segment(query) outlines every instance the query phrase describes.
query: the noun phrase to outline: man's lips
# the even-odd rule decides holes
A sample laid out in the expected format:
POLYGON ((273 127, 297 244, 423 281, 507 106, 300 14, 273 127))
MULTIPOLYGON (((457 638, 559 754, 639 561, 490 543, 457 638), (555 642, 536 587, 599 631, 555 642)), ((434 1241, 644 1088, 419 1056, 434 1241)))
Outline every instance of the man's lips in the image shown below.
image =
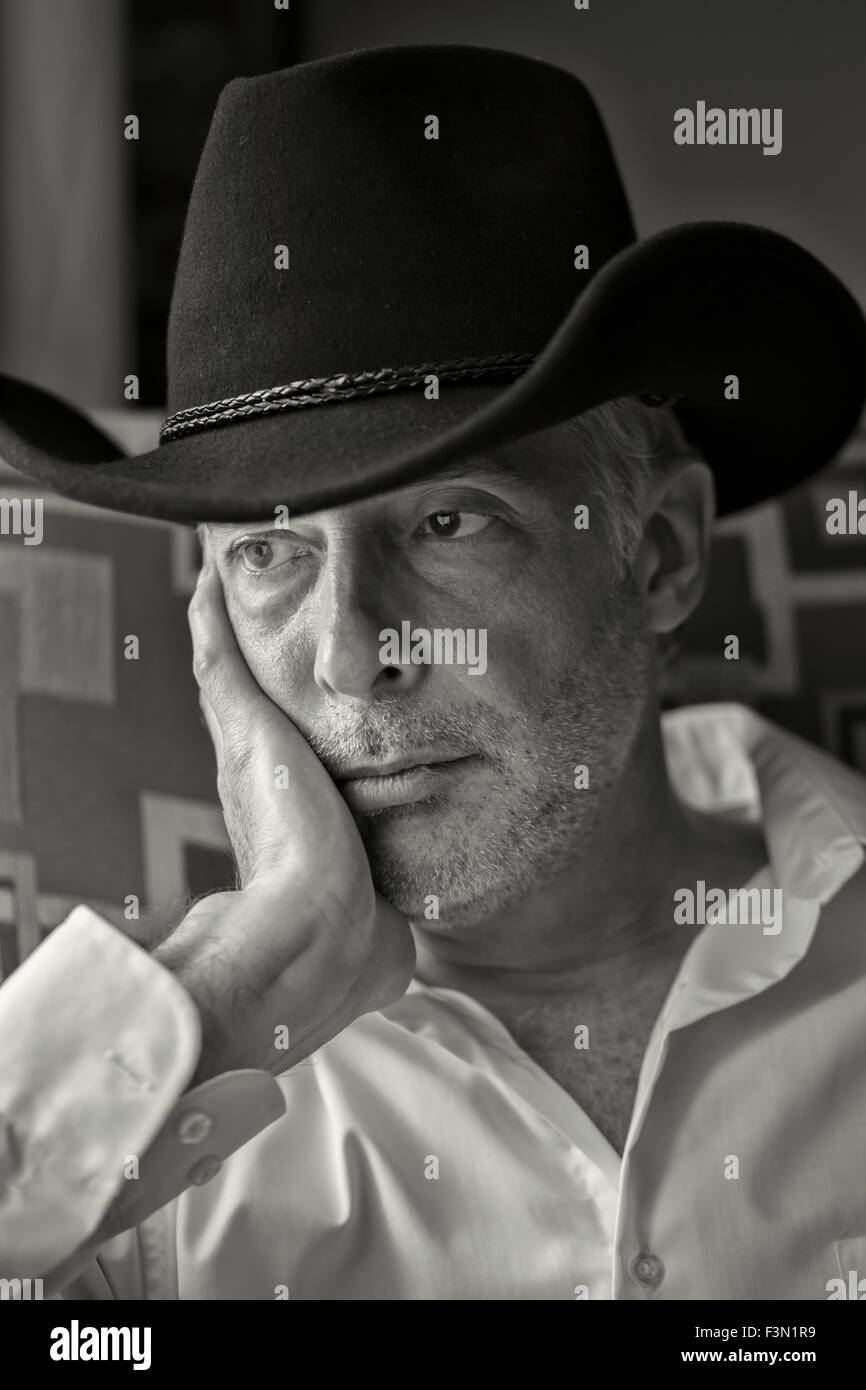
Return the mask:
POLYGON ((466 768, 477 761, 477 755, 448 753, 438 750, 417 750, 413 754, 377 763, 359 764, 341 771, 336 778, 347 804, 354 810, 375 810, 422 800, 441 787, 444 781, 460 776, 466 768))
POLYGON ((469 755, 433 748, 421 748, 408 754, 379 761, 361 764, 348 765, 334 772, 335 781, 342 783, 361 778, 389 776, 407 769, 422 766, 438 765, 462 759, 469 755))

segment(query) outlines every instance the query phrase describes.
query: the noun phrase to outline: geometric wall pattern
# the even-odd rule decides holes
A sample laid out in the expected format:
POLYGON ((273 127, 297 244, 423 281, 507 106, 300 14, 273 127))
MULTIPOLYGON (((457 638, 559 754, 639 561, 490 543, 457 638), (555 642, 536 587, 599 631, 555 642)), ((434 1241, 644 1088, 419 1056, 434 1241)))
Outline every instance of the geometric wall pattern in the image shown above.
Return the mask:
MULTIPOLYGON (((191 530, 90 508, 44 494, 44 535, 40 546, 24 546, 21 537, 0 535, 0 980, 80 901, 85 901, 144 943, 189 896, 231 883, 231 863, 215 789, 213 751, 199 713, 185 612, 198 568, 198 545, 191 530), (139 638, 139 661, 124 660, 124 638, 133 633, 139 638), (140 919, 126 920, 123 904, 130 894, 140 900, 140 919)), ((825 526, 825 501, 853 490, 866 499, 866 432, 859 433, 832 470, 794 494, 718 523, 708 592, 684 635, 683 649, 666 678, 665 704, 737 698, 866 772, 866 536, 828 536, 825 526), (740 661, 724 660, 724 641, 733 632, 740 640, 740 661)), ((101 416, 101 422, 135 452, 150 446, 158 417, 144 412, 136 417, 101 416)), ((33 496, 27 480, 0 463, 0 497, 33 496)))
MULTIPOLYGON (((201 722, 191 665, 186 610, 198 568, 198 546, 193 532, 83 506, 44 493, 42 543, 26 546, 21 537, 0 534, 0 980, 81 900, 144 942, 188 896, 231 881, 227 841, 215 791, 211 743, 201 722), (124 638, 134 633, 139 639, 139 660, 124 659, 124 638), (125 902, 131 894, 139 900, 139 918, 127 920, 125 902)), ((0 495, 7 498, 34 496, 26 479, 4 466, 0 472, 0 495)))
POLYGON ((684 649, 666 689, 670 703, 735 697, 761 710, 772 719, 866 773, 866 535, 832 535, 827 533, 827 500, 853 493, 866 500, 866 433, 861 429, 835 464, 818 478, 787 496, 717 523, 709 587, 685 634, 684 649), (740 637, 740 661, 720 660, 726 634, 734 632, 740 637))

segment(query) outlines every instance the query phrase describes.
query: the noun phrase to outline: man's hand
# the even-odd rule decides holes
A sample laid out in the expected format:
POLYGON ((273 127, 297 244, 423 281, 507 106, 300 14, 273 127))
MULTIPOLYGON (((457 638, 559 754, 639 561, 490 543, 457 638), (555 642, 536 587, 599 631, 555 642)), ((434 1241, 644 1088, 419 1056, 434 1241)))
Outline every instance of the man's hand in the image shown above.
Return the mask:
POLYGON ((202 709, 215 746, 218 770, 217 785, 242 887, 237 891, 215 894, 196 903, 179 926, 154 952, 154 957, 176 974, 198 1005, 203 1031, 203 1051, 193 1084, 234 1068, 257 1067, 277 1074, 310 1054, 359 1016, 395 1001, 407 990, 415 965, 414 943, 407 921, 374 890, 363 844, 347 806, 319 759, 291 721, 261 690, 245 662, 229 622, 218 572, 208 552, 188 612, 202 709))

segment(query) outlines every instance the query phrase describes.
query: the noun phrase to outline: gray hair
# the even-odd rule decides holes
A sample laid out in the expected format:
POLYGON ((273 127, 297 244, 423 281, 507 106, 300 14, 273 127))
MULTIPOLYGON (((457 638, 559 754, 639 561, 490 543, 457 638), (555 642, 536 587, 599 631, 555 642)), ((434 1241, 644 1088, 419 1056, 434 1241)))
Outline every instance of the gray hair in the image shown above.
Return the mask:
POLYGON ((649 406, 635 397, 622 397, 607 402, 564 423, 580 442, 582 463, 585 467, 588 486, 600 504, 602 520, 618 571, 622 576, 629 571, 637 553, 643 530, 642 507, 653 481, 677 460, 699 457, 697 452, 687 444, 676 418, 667 407, 649 406))

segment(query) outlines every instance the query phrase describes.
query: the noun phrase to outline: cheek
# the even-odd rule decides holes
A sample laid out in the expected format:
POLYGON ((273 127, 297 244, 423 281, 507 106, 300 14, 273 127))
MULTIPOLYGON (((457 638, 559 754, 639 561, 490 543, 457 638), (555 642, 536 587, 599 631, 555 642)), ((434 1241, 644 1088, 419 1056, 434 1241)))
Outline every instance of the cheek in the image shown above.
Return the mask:
POLYGON ((563 544, 561 537, 553 538, 549 547, 521 577, 522 582, 508 591, 508 612, 503 623, 506 637, 510 627, 515 642, 529 653, 535 652, 539 659, 557 664, 562 655, 580 652, 591 644, 598 619, 608 595, 608 575, 604 557, 583 538, 575 544, 567 535, 563 544))
POLYGON ((484 678, 474 677, 466 681, 469 693, 489 699, 501 709, 527 713, 544 704, 547 693, 559 684, 565 675, 580 666, 581 650, 579 638, 573 626, 560 620, 564 615, 549 612, 495 625, 488 630, 488 668, 484 678))
POLYGON ((556 555, 546 555, 537 565, 524 568, 518 580, 486 604, 475 604, 472 615, 473 623, 487 629, 487 669, 484 675, 461 674, 461 683, 470 696, 506 709, 529 711, 543 704, 550 689, 585 665, 597 639, 597 626, 604 596, 598 581, 587 578, 585 561, 565 547, 556 555))
POLYGON ((285 601, 279 602, 272 596, 241 599, 236 592, 226 591, 226 607, 240 650, 250 670, 265 694, 287 713, 296 704, 298 692, 304 687, 307 666, 306 643, 299 634, 299 626, 294 614, 287 614, 285 601))

